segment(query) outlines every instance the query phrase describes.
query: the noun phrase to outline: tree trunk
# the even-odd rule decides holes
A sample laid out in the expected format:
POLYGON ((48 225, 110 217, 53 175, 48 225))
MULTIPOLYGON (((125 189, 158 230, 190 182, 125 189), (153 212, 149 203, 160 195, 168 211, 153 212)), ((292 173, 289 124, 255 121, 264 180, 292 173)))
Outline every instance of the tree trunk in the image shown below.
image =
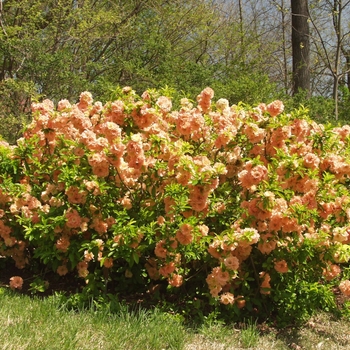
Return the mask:
POLYGON ((346 57, 346 84, 349 91, 350 91, 350 53, 347 53, 345 57, 346 57))
POLYGON ((309 34, 308 15, 309 17, 308 8, 308 0, 291 0, 292 18, 292 45, 293 67, 293 96, 300 90, 305 90, 309 95, 310 87, 310 45, 309 34))
POLYGON ((287 95, 290 87, 289 85, 288 62, 287 43, 287 39, 286 37, 288 24, 286 20, 286 13, 284 0, 282 0, 280 7, 281 17, 282 29, 282 33, 283 49, 282 47, 283 55, 283 66, 284 78, 283 76, 284 88, 285 92, 287 95))

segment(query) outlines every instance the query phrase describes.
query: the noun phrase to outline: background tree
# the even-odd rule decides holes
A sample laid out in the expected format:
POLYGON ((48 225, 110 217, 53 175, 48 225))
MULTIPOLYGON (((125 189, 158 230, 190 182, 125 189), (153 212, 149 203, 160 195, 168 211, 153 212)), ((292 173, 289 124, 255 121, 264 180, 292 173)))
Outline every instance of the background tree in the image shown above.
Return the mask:
POLYGON ((310 46, 308 18, 309 18, 308 4, 308 0, 291 0, 292 24, 292 44, 293 66, 293 94, 296 94, 300 90, 310 91, 310 46))
POLYGON ((350 70, 349 50, 350 36, 350 31, 348 27, 348 22, 350 14, 350 1, 334 0, 332 1, 326 0, 322 2, 322 7, 313 5, 313 14, 311 18, 314 33, 313 38, 313 43, 318 53, 318 56, 323 63, 325 75, 329 77, 329 87, 326 89, 331 90, 331 95, 335 103, 334 114, 337 121, 339 112, 339 103, 342 98, 344 103, 344 97, 348 96, 348 87, 346 91, 344 90, 346 79, 350 70), (330 27, 329 23, 329 18, 333 19, 330 27), (342 97, 338 96, 341 91, 342 97))
POLYGON ((253 1, 241 3, 240 22, 236 11, 238 3, 228 5, 226 1, 192 0, 127 0, 122 1, 96 0, 75 1, 67 0, 8 0, 1 3, 0 56, 0 116, 13 124, 9 129, 17 131, 4 135, 13 142, 18 137, 22 123, 27 117, 31 100, 46 97, 56 101, 64 98, 76 100, 82 90, 90 90, 97 99, 108 99, 116 86, 130 85, 140 93, 149 88, 161 88, 167 86, 182 94, 193 98, 207 85, 214 87, 218 96, 227 97, 234 103, 243 100, 253 103, 271 96, 276 90, 266 74, 266 54, 261 50, 262 46, 259 21, 262 17, 253 1))

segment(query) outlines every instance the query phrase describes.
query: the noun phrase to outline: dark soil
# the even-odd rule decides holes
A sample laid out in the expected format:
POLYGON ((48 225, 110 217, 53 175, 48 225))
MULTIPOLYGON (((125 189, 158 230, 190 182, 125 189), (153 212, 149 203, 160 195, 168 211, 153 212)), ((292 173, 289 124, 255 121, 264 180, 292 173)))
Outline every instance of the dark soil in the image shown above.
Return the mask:
POLYGON ((68 294, 75 293, 81 291, 85 283, 84 280, 80 280, 76 278, 73 274, 68 274, 65 276, 60 276, 55 273, 51 272, 46 272, 44 268, 42 270, 38 269, 38 272, 35 274, 27 268, 19 269, 13 264, 9 262, 3 262, 0 265, 0 287, 9 287, 10 278, 14 276, 18 276, 22 277, 24 282, 22 288, 20 292, 23 294, 36 294, 35 290, 31 290, 31 284, 38 278, 48 282, 46 290, 44 292, 40 292, 40 295, 46 296, 55 294, 55 292, 63 292, 68 294))
MULTIPOLYGON (((18 292, 24 295, 45 297, 59 293, 69 297, 69 296, 83 291, 86 284, 84 279, 79 277, 73 272, 69 273, 64 276, 60 276, 52 271, 45 271, 45 267, 36 267, 36 273, 28 268, 18 269, 13 263, 2 261, 0 257, 0 287, 9 288, 10 278, 14 276, 19 276, 23 278, 23 286, 18 292), (37 291, 33 286, 36 280, 46 281, 45 291, 37 291)), ((180 302, 179 295, 175 295, 170 293, 166 293, 167 281, 163 281, 155 284, 151 284, 143 291, 139 291, 134 288, 132 289, 127 288, 123 291, 116 291, 116 286, 112 283, 108 284, 107 293, 113 294, 118 296, 117 300, 130 304, 142 304, 143 307, 153 307, 158 304, 161 300, 175 304, 180 302)))

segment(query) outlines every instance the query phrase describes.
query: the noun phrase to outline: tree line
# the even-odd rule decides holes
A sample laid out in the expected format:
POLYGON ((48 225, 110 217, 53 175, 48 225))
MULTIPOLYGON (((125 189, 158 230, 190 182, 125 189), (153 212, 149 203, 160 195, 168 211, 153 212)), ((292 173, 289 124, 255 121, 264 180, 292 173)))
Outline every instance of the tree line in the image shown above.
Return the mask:
POLYGON ((176 97, 184 96, 193 98, 206 86, 213 87, 217 98, 226 97, 233 103, 244 102, 250 104, 281 98, 291 105, 302 103, 311 107, 316 118, 320 115, 335 119, 346 119, 346 111, 349 104, 350 38, 348 25, 350 13, 350 1, 334 0, 171 0, 1 0, 0 5, 0 119, 5 127, 1 134, 12 143, 20 135, 21 125, 27 121, 30 102, 44 98, 49 98, 55 101, 65 98, 75 101, 83 90, 90 90, 96 99, 104 100, 113 98, 118 86, 130 86, 140 93, 149 88, 165 89, 176 97))

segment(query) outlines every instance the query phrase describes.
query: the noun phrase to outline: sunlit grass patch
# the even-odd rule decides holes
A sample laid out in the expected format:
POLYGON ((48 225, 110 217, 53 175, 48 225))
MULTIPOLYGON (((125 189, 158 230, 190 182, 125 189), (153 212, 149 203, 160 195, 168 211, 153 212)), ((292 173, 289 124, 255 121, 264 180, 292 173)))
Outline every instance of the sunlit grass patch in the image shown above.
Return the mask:
POLYGON ((339 318, 327 313, 318 313, 302 326, 279 329, 250 320, 237 324, 224 323, 213 316, 205 318, 202 323, 190 325, 180 314, 168 313, 156 308, 145 309, 140 306, 129 306, 122 303, 113 312, 110 307, 89 307, 78 309, 70 309, 58 295, 42 298, 25 296, 2 288, 0 292, 1 313, 0 313, 2 349, 11 350, 70 350, 79 349, 135 350, 161 350, 165 349, 184 350, 277 350, 302 349, 346 350, 350 348, 350 321, 347 317, 339 318))

